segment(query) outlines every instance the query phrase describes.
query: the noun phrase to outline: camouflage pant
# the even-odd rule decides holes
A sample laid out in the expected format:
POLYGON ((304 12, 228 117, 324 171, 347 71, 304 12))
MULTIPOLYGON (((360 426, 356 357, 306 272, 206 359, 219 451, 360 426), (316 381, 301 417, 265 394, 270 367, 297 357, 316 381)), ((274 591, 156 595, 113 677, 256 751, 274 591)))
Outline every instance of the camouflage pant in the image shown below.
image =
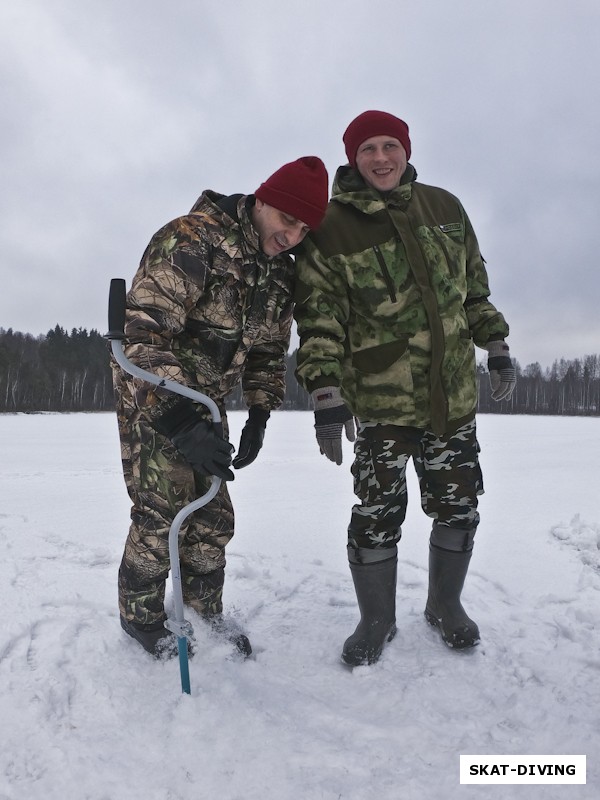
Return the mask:
MULTIPOLYGON (((197 475, 169 441, 154 431, 138 412, 129 408, 126 415, 119 409, 118 416, 124 476, 128 492, 132 502, 131 523, 119 572, 119 606, 121 615, 129 620, 144 624, 153 624, 166 618, 164 610, 165 582, 170 569, 168 542, 169 531, 173 518, 184 506, 206 492, 211 480, 197 475)), ((201 613, 217 613, 221 611, 225 561, 225 547, 234 534, 234 512, 226 485, 222 483, 217 495, 208 504, 194 512, 185 520, 180 531, 179 550, 184 601, 201 613)))
POLYGON ((408 462, 412 456, 420 487, 422 509, 432 520, 437 537, 443 539, 444 531, 466 530, 473 535, 479 521, 477 496, 483 493, 483 481, 478 459, 479 446, 476 437, 475 419, 471 421, 441 438, 431 432, 414 428, 366 423, 359 423, 352 474, 354 478, 354 491, 361 502, 353 507, 348 533, 348 543, 351 548, 391 548, 400 540, 402 524, 406 516, 407 498, 406 470, 408 462))

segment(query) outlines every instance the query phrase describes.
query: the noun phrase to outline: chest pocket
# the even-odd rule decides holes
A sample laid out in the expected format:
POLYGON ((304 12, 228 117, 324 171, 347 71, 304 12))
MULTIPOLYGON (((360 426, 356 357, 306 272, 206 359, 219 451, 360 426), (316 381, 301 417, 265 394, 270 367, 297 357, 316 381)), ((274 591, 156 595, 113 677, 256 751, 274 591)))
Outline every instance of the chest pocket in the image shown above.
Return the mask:
POLYGON ((442 258, 435 260, 445 262, 448 274, 459 289, 466 291, 466 248, 464 242, 464 228, 462 223, 449 223, 437 226, 427 230, 432 232, 433 239, 442 258))

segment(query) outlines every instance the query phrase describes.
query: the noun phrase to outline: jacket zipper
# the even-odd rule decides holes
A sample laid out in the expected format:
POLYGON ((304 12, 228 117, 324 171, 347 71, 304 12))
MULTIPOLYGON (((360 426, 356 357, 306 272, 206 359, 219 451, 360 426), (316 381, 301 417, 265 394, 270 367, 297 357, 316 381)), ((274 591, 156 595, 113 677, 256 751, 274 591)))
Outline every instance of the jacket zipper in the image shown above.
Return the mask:
POLYGON ((397 299, 394 285, 385 260, 378 245, 372 246, 382 271, 384 280, 393 303, 397 302, 397 299))

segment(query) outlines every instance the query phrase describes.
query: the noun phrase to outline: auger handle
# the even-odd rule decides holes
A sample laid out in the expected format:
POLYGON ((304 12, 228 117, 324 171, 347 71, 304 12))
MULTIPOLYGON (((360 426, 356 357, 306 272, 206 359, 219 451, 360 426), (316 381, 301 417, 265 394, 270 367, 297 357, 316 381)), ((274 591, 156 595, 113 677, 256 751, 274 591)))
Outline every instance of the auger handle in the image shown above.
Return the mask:
POLYGON ((124 279, 118 278, 113 278, 110 283, 108 317, 109 330, 105 337, 109 339, 125 339, 124 331, 126 306, 126 283, 124 279))

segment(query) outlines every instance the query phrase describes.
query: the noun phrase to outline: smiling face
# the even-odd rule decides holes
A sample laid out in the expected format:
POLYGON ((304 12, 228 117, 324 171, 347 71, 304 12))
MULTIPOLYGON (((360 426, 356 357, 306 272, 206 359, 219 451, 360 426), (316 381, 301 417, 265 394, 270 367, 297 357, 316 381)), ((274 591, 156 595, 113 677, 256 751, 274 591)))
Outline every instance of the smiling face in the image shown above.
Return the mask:
POLYGON ((406 151, 398 139, 389 136, 381 135, 372 137, 361 143, 356 154, 356 167, 367 184, 378 191, 387 192, 396 188, 400 183, 401 178, 407 166, 407 160, 406 151))
POLYGON ((252 222, 259 236, 261 250, 268 256, 272 257, 291 249, 301 242, 309 231, 309 226, 294 217, 271 206, 256 198, 256 203, 252 210, 252 222))

